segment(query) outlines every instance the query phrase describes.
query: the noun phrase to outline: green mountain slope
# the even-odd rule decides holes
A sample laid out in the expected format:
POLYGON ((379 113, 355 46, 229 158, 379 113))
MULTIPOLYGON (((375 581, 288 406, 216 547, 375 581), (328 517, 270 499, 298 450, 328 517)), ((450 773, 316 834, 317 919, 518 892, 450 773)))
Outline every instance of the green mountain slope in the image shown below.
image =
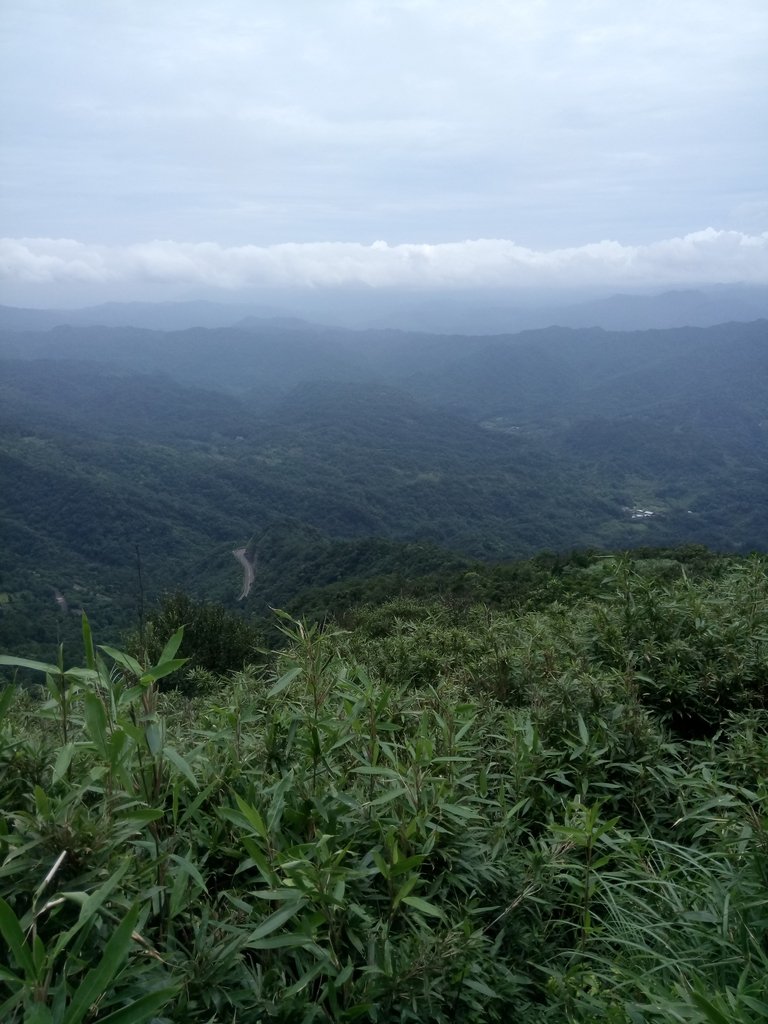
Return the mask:
MULTIPOLYGON (((339 542, 379 540, 436 547, 473 559, 508 559, 550 549, 705 543, 727 551, 768 547, 768 380, 766 323, 621 334, 558 329, 485 339, 263 325, 245 330, 192 330, 167 334, 123 328, 65 329, 0 337, 0 473, 4 560, 0 568, 4 634, 18 635, 22 623, 57 615, 55 589, 113 624, 134 618, 142 587, 148 600, 178 586, 203 599, 234 600, 240 571, 231 551, 290 522, 301 541, 261 545, 261 572, 243 610, 289 601, 293 590, 335 579, 373 572, 368 548, 357 567, 333 547, 339 542)), ((390 548, 391 572, 399 573, 411 555, 390 548)))

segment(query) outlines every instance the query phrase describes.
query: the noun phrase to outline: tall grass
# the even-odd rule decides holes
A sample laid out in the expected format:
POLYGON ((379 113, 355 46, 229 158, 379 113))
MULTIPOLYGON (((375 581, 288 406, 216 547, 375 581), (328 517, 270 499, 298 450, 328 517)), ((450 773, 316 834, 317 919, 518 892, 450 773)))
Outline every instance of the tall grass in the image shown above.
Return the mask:
POLYGON ((157 684, 181 668, 179 631, 150 665, 111 647, 96 647, 84 625, 85 666, 70 670, 5 658, 46 680, 46 691, 7 687, 0 705, 0 934, 7 950, 0 962, 0 1019, 11 1022, 408 1021, 740 1022, 768 1019, 768 722, 763 707, 766 638, 765 578, 749 565, 714 586, 677 581, 652 591, 624 565, 606 572, 605 595, 521 616, 495 617, 477 608, 461 626, 435 607, 416 622, 402 616, 380 633, 361 627, 351 636, 281 618, 285 644, 268 671, 249 669, 207 682, 206 693, 190 700, 157 684), (694 730, 684 712, 692 692, 697 706, 694 730))

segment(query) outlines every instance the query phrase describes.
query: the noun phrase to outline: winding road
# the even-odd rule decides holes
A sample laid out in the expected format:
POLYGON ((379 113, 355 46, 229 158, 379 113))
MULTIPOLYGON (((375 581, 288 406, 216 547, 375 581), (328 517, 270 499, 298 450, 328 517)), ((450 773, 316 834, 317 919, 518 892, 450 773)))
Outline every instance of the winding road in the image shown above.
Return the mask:
POLYGON ((243 567, 243 584, 238 600, 246 598, 249 594, 255 578, 255 570, 256 566, 255 557, 252 561, 246 556, 247 547, 233 549, 232 553, 235 558, 243 567))

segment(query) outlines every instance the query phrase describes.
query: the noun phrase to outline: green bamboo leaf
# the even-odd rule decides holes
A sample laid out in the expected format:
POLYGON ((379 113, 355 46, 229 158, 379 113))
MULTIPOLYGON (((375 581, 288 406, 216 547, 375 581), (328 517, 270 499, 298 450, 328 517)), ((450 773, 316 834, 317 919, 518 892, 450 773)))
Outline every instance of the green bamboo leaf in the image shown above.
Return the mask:
POLYGON ((158 1010, 176 996, 178 990, 174 988, 163 988, 145 995, 135 1000, 128 1005, 104 1017, 99 1018, 98 1024, 141 1024, 153 1018, 158 1010))
POLYGON ((20 986, 19 990, 12 995, 6 1000, 0 1004, 0 1020, 14 1020, 18 1018, 11 1015, 11 1011, 15 1009, 24 999, 27 993, 27 989, 22 980, 4 969, 0 968, 0 975, 4 980, 20 986))
POLYGON ((156 721, 149 721, 145 727, 145 739, 149 750, 154 758, 159 754, 163 747, 164 731, 160 724, 156 721))
POLYGON ((142 676, 143 670, 140 664, 130 655, 107 645, 99 645, 99 648, 102 650, 118 664, 132 673, 138 678, 142 676))
POLYGON ((174 747, 166 745, 163 749, 163 754, 191 784, 197 790, 198 783, 193 771, 189 764, 178 752, 174 747))
POLYGON ((366 807, 378 807, 394 800, 403 795, 407 792, 406 788, 402 786, 397 786, 389 789, 381 796, 365 804, 366 807))
POLYGON ((60 674, 58 666, 56 666, 32 660, 10 656, 0 655, 0 666, 4 666, 20 668, 27 668, 34 671, 44 672, 46 674, 57 676, 60 674))
POLYGON ((26 1024, 53 1024, 53 1016, 51 1011, 46 1004, 39 1002, 35 1002, 26 1010, 24 1020, 26 1024))
POLYGON ((724 1013, 712 1003, 700 992, 695 990, 690 993, 692 1001, 696 1004, 697 1008, 703 1013, 710 1024, 732 1024, 732 1019, 724 1013))
POLYGON ((8 711, 16 695, 17 691, 16 686, 9 684, 0 691, 0 720, 4 718, 8 711))
POLYGON ((334 980, 334 984, 338 989, 345 984, 353 976, 354 966, 352 962, 348 962, 342 970, 337 975, 334 980))
POLYGON ((268 836, 267 830, 264 822, 258 810, 250 805, 237 794, 235 794, 235 799, 242 813, 246 819, 261 838, 266 840, 268 836))
POLYGON ((127 859, 124 859, 101 887, 89 895, 83 903, 79 915, 78 924, 87 923, 97 912, 111 894, 117 887, 128 870, 130 863, 127 859))
POLYGON ((139 680, 143 684, 148 684, 166 676, 176 671, 186 663, 189 659, 185 658, 169 660, 142 673, 139 680))
POLYGON ((182 641, 184 633, 184 626, 181 626, 171 637, 165 645, 157 663, 160 665, 172 660, 175 656, 182 641))
POLYGON ((466 820, 475 819, 481 816, 475 810, 451 803, 440 801, 438 805, 440 809, 445 811, 450 815, 466 820))
POLYGON ((298 889, 292 888, 283 888, 279 889, 252 890, 250 894, 256 898, 267 901, 281 901, 301 899, 302 894, 298 889))
POLYGON ((419 880, 418 875, 414 874, 406 880, 397 893, 393 902, 393 908, 395 908, 399 905, 401 901, 407 900, 407 898, 414 888, 419 880))
POLYGON ((75 667, 67 669, 64 676, 66 680, 73 682, 86 683, 93 683, 101 680, 102 682, 106 681, 100 677, 97 669, 81 668, 75 667))
POLYGON ((54 784, 63 779, 68 770, 75 751, 75 743, 69 742, 61 747, 57 755, 52 771, 52 781, 54 784))
POLYGON ((185 873, 203 890, 207 892, 207 887, 206 883, 195 864, 188 858, 172 853, 170 859, 174 861, 180 868, 185 873))
POLYGON ((248 939, 247 945, 251 947, 252 943, 265 937, 280 927, 302 910, 305 905, 305 900, 291 902, 275 912, 263 921, 251 934, 248 939))
POLYGON ((322 958, 324 954, 311 937, 303 933, 294 932, 248 941, 248 948, 261 950, 285 948, 309 948, 322 958))
POLYGON ((82 614, 82 630, 83 644, 85 655, 87 668, 91 670, 95 669, 95 655, 92 635, 88 619, 84 611, 82 614))
POLYGON ((109 743, 107 716, 104 706, 100 698, 94 692, 86 692, 84 696, 84 716, 87 733, 103 758, 108 759, 108 741, 109 743))
POLYGON ((25 940, 22 928, 18 919, 7 902, 0 897, 0 933, 11 951, 18 965, 25 973, 28 982, 35 981, 35 968, 31 952, 25 940))
POLYGON ((390 866, 384 859, 378 851, 374 850, 371 853, 373 861, 381 874, 384 878, 389 879, 391 872, 390 866))
POLYGON ((417 896, 404 896, 402 902, 412 907, 420 912, 429 916, 440 917, 444 916, 443 911, 431 903, 417 896))
POLYGON ((577 720, 578 730, 582 744, 586 747, 589 745, 589 733, 585 721, 580 713, 577 720))
POLYGON ((35 801, 36 811, 42 816, 47 818, 50 814, 50 802, 46 793, 39 785, 35 785, 33 789, 33 793, 35 801))
POLYGON ((387 777, 392 780, 402 781, 402 776, 398 772, 388 768, 373 766, 361 766, 353 769, 353 773, 358 774, 387 777))
POLYGON ((63 1019, 62 1024, 81 1024, 91 1008, 105 992, 128 954, 131 946, 132 937, 139 915, 139 908, 136 904, 127 914, 109 940, 99 963, 91 969, 79 985, 63 1019))
POLYGON ((421 865, 425 859, 424 853, 401 859, 391 866, 391 873, 392 877, 405 873, 413 868, 421 865))
POLYGON ((269 691, 267 695, 269 697, 275 696, 287 688, 291 683, 302 671, 302 666, 296 666, 284 674, 273 686, 269 691))
MULTIPOLYGON (((44 943, 39 935, 35 935, 32 946, 33 954, 33 960, 35 967, 35 973, 38 978, 42 976, 44 966, 46 959, 46 948, 44 943)), ((36 899, 38 894, 36 893, 36 899)))
POLYGON ((489 998, 496 999, 500 998, 499 993, 495 992, 483 982, 470 978, 463 978, 463 984, 468 987, 489 998))
POLYGON ((304 973, 295 983, 285 990, 284 998, 288 999, 297 994, 307 987, 314 979, 326 969, 326 963, 324 959, 321 959, 304 973))

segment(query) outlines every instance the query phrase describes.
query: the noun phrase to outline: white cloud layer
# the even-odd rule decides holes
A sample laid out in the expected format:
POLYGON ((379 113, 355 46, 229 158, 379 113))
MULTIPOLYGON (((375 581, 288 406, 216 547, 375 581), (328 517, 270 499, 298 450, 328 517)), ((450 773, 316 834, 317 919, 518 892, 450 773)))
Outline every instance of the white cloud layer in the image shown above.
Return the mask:
POLYGON ((536 251, 504 239, 481 239, 439 244, 389 244, 380 240, 370 245, 338 242, 224 246, 213 242, 193 243, 159 240, 138 244, 105 246, 66 239, 0 238, 0 280, 9 296, 15 287, 85 285, 94 289, 118 287, 127 294, 149 285, 229 291, 264 288, 329 288, 348 285, 381 288, 607 288, 611 289, 721 283, 768 284, 768 232, 754 234, 710 229, 634 247, 607 240, 576 247, 536 251))

